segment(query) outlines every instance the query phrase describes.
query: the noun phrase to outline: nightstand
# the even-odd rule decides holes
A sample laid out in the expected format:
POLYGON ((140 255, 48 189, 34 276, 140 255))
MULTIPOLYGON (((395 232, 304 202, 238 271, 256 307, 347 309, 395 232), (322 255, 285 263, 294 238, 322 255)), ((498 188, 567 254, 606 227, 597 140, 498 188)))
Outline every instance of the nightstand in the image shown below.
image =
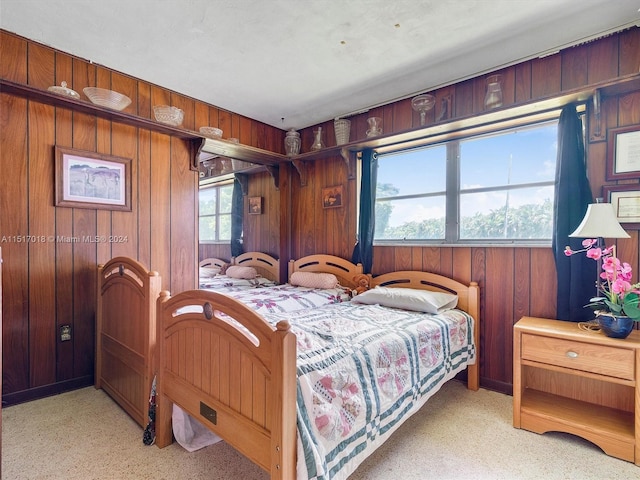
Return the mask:
POLYGON ((597 445, 607 454, 640 465, 640 331, 635 330, 625 339, 612 339, 599 332, 581 330, 577 323, 530 317, 523 317, 514 328, 513 426, 541 434, 550 431, 566 432, 586 439, 597 445))

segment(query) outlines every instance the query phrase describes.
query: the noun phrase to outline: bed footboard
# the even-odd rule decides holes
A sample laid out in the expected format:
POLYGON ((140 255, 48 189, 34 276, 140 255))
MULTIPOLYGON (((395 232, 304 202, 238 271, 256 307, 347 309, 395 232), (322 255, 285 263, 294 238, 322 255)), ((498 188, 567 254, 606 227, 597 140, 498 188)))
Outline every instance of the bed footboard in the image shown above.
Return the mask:
POLYGON ((125 257, 116 257, 105 264, 98 266, 98 288, 96 318, 96 344, 95 387, 104 389, 137 423, 144 427, 148 420, 149 395, 155 370, 154 361, 154 351, 156 339, 156 301, 161 289, 161 278, 157 272, 149 271, 141 264, 133 259, 125 257))
POLYGON ((245 305, 229 297, 212 291, 192 290, 171 297, 168 292, 161 292, 157 305, 159 326, 158 333, 159 358, 156 423, 156 443, 160 449, 172 442, 171 418, 172 404, 176 404, 257 464, 271 473, 271 478, 295 479, 296 437, 296 339, 287 321, 281 321, 275 328, 245 305))

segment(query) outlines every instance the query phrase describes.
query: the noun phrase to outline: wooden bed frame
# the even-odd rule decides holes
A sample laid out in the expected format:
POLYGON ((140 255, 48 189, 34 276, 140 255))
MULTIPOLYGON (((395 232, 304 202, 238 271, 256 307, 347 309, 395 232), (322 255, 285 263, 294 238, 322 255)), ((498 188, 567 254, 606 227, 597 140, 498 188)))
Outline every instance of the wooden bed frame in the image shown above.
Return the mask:
MULTIPOLYGON (((158 337, 159 359, 156 422, 156 443, 161 449, 172 442, 171 414, 173 402, 205 425, 244 455, 270 473, 272 479, 294 479, 296 474, 296 339, 287 321, 282 321, 274 328, 251 309, 229 297, 213 292, 193 290, 172 296, 167 292, 162 292, 158 301, 158 337), (233 317, 240 325, 231 322, 220 313, 233 317)), ((459 306, 474 317, 474 337, 477 349, 480 329, 479 290, 476 282, 466 285, 438 275, 404 271, 382 275, 372 280, 372 285, 407 286, 429 290, 455 292, 459 297, 459 306)), ((468 368, 468 389, 478 389, 479 350, 476 350, 476 366, 468 368)))
POLYGON ((205 258, 199 262, 199 267, 214 267, 221 268, 227 265, 237 265, 254 267, 261 276, 273 281, 280 283, 280 265, 279 260, 267 254, 260 252, 246 252, 236 257, 232 257, 231 261, 227 262, 221 259, 213 257, 205 258))
POLYGON ((362 264, 355 264, 340 257, 324 254, 317 254, 304 257, 297 260, 290 260, 288 266, 288 275, 290 280, 292 274, 297 271, 332 273, 338 278, 340 285, 351 288, 356 288, 359 284, 357 280, 358 276, 365 276, 368 285, 370 276, 364 275, 362 264))
POLYGON ((221 268, 226 265, 231 263, 218 258, 211 257, 203 259, 199 263, 199 267, 214 267, 221 268))
POLYGON ((149 396, 155 372, 154 357, 156 341, 156 301, 161 290, 161 278, 157 272, 149 271, 137 261, 126 257, 115 257, 105 264, 98 266, 98 288, 96 318, 95 387, 104 389, 134 420, 144 428, 148 421, 149 396))
POLYGON ((280 283, 280 264, 279 260, 267 254, 260 252, 246 252, 236 257, 232 257, 231 265, 250 266, 255 268, 259 275, 270 280, 280 283))
MULTIPOLYGON (((156 302, 161 290, 161 277, 156 271, 149 271, 140 263, 128 257, 117 257, 98 267, 96 325, 95 376, 94 387, 103 389, 143 428, 148 424, 148 412, 151 384, 157 370, 155 361, 156 331, 156 302)), ((341 258, 328 255, 314 255, 300 260, 296 265, 295 270, 335 273, 345 286, 352 286, 354 274, 362 273, 362 266, 353 264, 341 258)), ((235 258, 234 264, 254 267, 264 277, 277 281, 279 277, 279 261, 269 255, 258 252, 248 252, 235 258)), ((208 258, 199 263, 204 266, 221 266, 226 263, 222 259, 208 258)))

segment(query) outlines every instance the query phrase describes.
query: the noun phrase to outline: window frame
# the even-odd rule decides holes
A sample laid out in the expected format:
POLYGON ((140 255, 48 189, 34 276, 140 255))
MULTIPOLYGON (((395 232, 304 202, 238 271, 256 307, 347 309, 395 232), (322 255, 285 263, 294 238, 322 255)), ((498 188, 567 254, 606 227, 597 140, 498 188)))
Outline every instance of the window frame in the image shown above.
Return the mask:
MULTIPOLYGON (((529 184, 514 184, 507 186, 491 187, 463 190, 459 189, 460 181, 460 143, 466 140, 522 128, 527 128, 551 122, 558 122, 562 109, 553 109, 542 115, 538 114, 506 119, 469 128, 453 129, 449 131, 442 129, 435 135, 429 138, 402 143, 396 143, 392 145, 376 149, 376 155, 385 155, 440 145, 447 145, 446 160, 445 202, 446 206, 445 227, 445 239, 382 239, 374 238, 374 246, 441 246, 460 247, 464 246, 513 247, 533 247, 540 246, 547 247, 551 245, 553 239, 459 239, 459 233, 460 197, 461 193, 471 193, 476 190, 496 191, 521 187, 552 186, 554 181, 533 182, 529 184)), ((430 192, 427 196, 439 195, 443 192, 430 192)), ((584 105, 579 110, 579 114, 584 113, 584 105)), ((583 141, 585 134, 583 121, 583 141)))
POLYGON ((229 186, 233 187, 234 179, 217 182, 207 183, 200 183, 198 190, 198 240, 199 244, 228 244, 231 239, 219 239, 220 229, 220 220, 221 216, 228 216, 230 219, 232 214, 231 210, 227 213, 220 213, 220 192, 222 188, 229 186), (215 213, 209 214, 201 214, 200 209, 200 195, 202 191, 213 189, 216 189, 216 204, 215 213), (200 219, 205 218, 215 217, 216 229, 216 239, 202 239, 200 232, 200 219))

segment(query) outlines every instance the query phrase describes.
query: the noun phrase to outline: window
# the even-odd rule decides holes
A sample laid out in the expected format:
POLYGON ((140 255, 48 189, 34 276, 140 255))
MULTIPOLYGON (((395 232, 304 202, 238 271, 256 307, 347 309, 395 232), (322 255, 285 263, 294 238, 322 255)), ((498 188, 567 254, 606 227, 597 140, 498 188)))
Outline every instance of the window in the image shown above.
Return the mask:
POLYGON ((231 214, 233 187, 233 183, 219 184, 202 186, 199 191, 199 235, 201 243, 226 242, 230 241, 231 237, 231 214))
POLYGON ((447 243, 549 242, 552 234, 555 168, 557 145, 557 119, 541 123, 502 130, 473 137, 459 138, 435 145, 379 155, 376 197, 375 239, 377 243, 405 241, 447 243))

